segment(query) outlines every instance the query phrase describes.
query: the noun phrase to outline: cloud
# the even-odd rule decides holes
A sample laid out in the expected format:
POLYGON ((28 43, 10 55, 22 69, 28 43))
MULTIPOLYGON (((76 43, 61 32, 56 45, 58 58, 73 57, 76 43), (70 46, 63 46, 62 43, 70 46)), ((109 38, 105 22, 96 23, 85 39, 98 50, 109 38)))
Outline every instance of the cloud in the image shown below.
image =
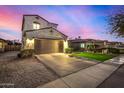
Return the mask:
POLYGON ((8 39, 9 40, 13 40, 17 39, 21 40, 21 32, 14 31, 10 29, 0 29, 0 38, 8 39))
POLYGON ((5 6, 1 6, 0 9, 0 27, 5 28, 9 28, 14 30, 15 31, 20 31, 21 29, 21 25, 22 21, 21 20, 23 19, 20 19, 20 16, 22 16, 16 13, 18 11, 14 11, 10 8, 6 8, 5 6))
POLYGON ((80 31, 80 36, 82 36, 82 38, 86 38, 97 39, 102 39, 99 35, 98 33, 97 35, 97 29, 95 29, 89 26, 85 26, 81 28, 80 31))
POLYGON ((6 33, 4 32, 0 32, 0 37, 6 40, 14 40, 18 38, 14 36, 6 33))
POLYGON ((106 22, 104 18, 111 12, 113 11, 114 12, 120 8, 122 8, 122 6, 101 6, 0 6, 0 36, 6 38, 10 37, 11 39, 20 38, 21 40, 21 33, 22 19, 22 15, 25 14, 37 14, 49 21, 55 23, 59 24, 58 29, 59 30, 70 37, 76 37, 80 35, 83 38, 92 38, 99 39, 110 38, 114 40, 112 37, 102 33, 106 31, 105 26, 106 22))

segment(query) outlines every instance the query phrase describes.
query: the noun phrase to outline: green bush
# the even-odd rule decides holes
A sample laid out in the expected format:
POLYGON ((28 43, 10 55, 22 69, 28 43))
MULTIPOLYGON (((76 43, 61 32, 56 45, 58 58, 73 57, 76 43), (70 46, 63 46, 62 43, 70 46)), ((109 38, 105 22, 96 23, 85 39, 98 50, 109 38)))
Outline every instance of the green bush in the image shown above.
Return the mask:
POLYGON ((108 48, 109 52, 110 53, 119 54, 120 53, 119 49, 113 48, 108 48))
POLYGON ((19 58, 23 58, 32 56, 34 52, 34 50, 32 49, 24 49, 26 50, 21 50, 21 51, 18 55, 19 58))
POLYGON ((73 48, 66 48, 65 51, 67 53, 72 53, 73 52, 73 48))

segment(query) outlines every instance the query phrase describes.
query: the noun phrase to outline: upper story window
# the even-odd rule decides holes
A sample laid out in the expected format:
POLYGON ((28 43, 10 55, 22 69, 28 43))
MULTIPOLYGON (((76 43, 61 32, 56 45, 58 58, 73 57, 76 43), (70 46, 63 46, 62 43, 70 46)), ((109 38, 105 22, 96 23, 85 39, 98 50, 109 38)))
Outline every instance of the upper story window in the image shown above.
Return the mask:
POLYGON ((40 24, 36 22, 34 22, 33 25, 33 29, 40 29, 40 24))

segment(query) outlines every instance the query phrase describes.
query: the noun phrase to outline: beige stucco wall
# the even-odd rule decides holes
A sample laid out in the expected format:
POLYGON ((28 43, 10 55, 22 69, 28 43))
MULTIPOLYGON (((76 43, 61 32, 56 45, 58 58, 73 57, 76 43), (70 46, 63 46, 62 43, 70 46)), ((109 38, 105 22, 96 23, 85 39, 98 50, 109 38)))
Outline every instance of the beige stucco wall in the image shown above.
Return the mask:
POLYGON ((38 16, 24 16, 24 23, 23 30, 33 30, 33 22, 37 22, 40 23, 40 28, 48 27, 48 22, 45 21, 45 20, 38 18, 40 19, 35 18, 38 16))
POLYGON ((109 53, 108 52, 108 49, 102 49, 102 53, 105 54, 109 53))
POLYGON ((28 32, 26 32, 26 37, 29 38, 51 38, 58 39, 62 39, 64 38, 60 35, 62 34, 58 34, 60 33, 58 32, 51 28, 52 29, 46 29, 34 31, 28 32), (52 32, 51 33, 51 31, 52 31, 52 32))
POLYGON ((24 16, 24 21, 23 30, 33 30, 33 22, 37 22, 40 23, 40 28, 44 28, 49 27, 57 28, 57 25, 49 22, 41 18, 37 16, 24 16), (36 18, 38 17, 38 19, 36 18))
POLYGON ((63 51, 66 52, 65 49, 70 47, 68 45, 68 40, 63 40, 63 51))

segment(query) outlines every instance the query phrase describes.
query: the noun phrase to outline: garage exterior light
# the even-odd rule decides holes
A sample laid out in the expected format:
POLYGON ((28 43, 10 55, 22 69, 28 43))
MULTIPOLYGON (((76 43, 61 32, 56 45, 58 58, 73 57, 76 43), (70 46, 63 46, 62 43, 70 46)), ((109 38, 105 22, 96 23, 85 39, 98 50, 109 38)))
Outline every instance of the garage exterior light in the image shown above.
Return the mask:
POLYGON ((26 49, 34 49, 34 39, 28 39, 27 37, 26 42, 25 50, 26 49))

